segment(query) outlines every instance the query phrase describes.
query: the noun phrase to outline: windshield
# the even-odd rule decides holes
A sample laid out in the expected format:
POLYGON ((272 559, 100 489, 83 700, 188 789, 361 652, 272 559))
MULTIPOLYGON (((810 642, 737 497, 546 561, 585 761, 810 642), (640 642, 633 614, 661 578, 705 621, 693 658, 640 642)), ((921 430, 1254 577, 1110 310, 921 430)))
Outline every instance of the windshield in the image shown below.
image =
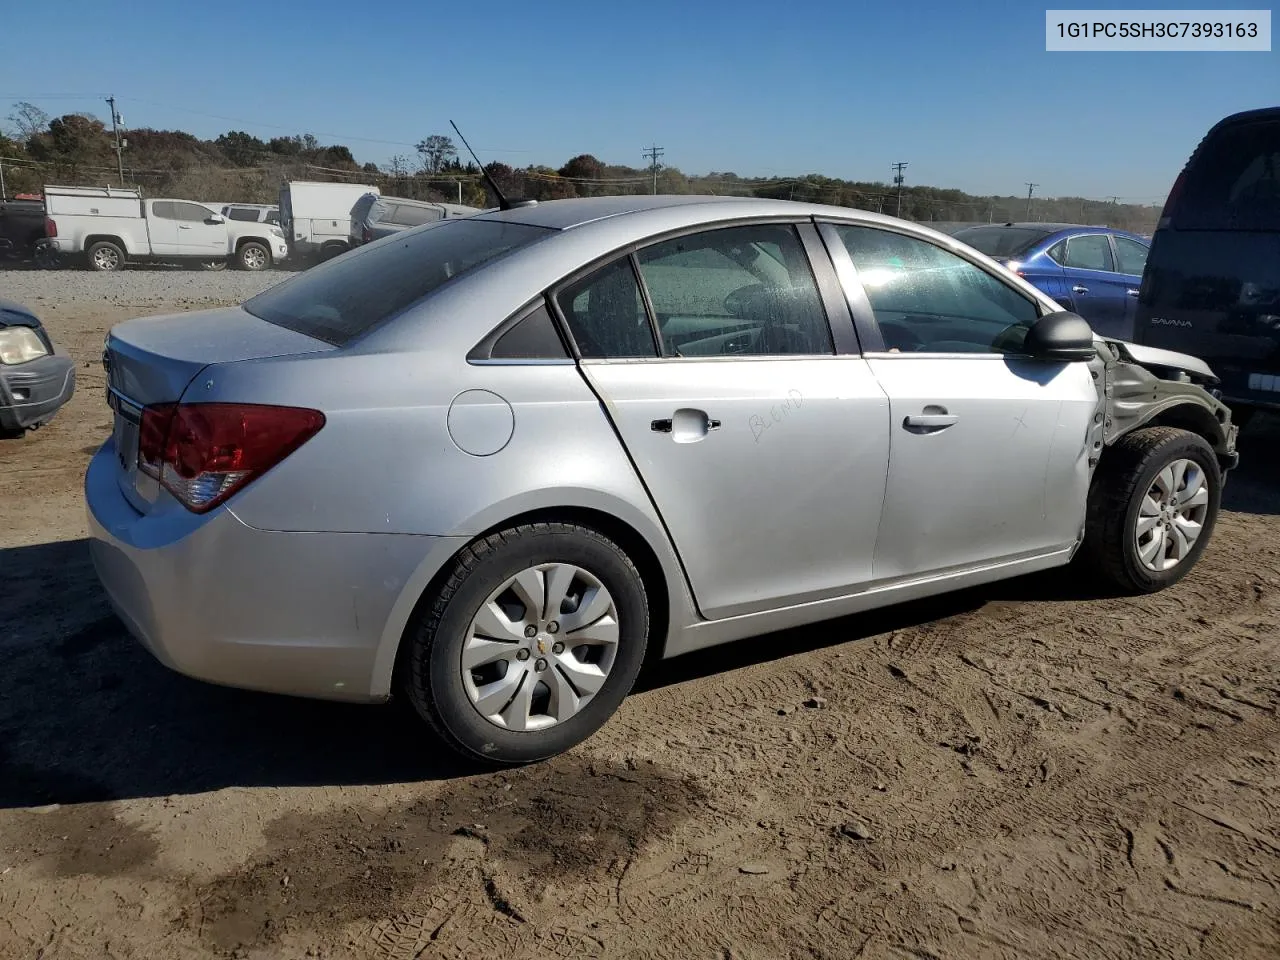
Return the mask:
POLYGON ((414 303, 466 271, 556 232, 547 228, 501 222, 457 219, 445 220, 348 253, 312 269, 245 302, 247 312, 279 326, 341 346, 414 303))
POLYGON ((995 258, 1012 258, 1020 256, 1041 240, 1049 235, 1050 231, 1034 228, 993 226, 971 228, 959 231, 954 234, 954 238, 988 256, 995 258))

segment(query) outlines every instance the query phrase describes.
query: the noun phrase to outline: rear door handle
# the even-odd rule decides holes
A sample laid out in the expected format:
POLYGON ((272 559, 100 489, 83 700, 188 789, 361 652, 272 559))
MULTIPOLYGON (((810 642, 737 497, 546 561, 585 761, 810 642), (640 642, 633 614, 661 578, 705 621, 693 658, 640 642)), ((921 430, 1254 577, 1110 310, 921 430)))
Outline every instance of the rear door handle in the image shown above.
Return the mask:
POLYGON ((1126 289, 1126 293, 1129 297, 1136 298, 1140 295, 1140 289, 1131 288, 1126 289))
POLYGON ((1088 294, 1088 288, 1082 285, 1077 284, 1072 287, 1072 292, 1078 294, 1088 294))
POLYGON ((180 224, 178 228, 178 229, 183 230, 188 230, 192 228, 188 225, 180 224))
POLYGON ((676 410, 672 418, 655 419, 651 421, 650 429, 655 432, 671 434, 676 443, 690 443, 703 439, 709 431, 720 429, 722 425, 722 420, 709 417, 703 410, 686 408, 676 410))

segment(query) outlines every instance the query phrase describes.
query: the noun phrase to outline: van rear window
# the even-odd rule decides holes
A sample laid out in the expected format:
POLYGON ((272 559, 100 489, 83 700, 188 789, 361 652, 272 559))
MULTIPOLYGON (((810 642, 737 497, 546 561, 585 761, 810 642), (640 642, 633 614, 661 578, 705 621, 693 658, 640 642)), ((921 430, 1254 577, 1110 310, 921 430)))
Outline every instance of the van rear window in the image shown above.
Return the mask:
POLYGON ((1171 213, 1173 229, 1186 230, 1280 230, 1280 120, 1264 120, 1225 127, 1203 144, 1188 169, 1182 191, 1171 213))
POLYGON ((461 219, 449 220, 351 251, 313 268, 248 300, 243 307, 251 314, 282 327, 341 346, 408 307, 461 274, 556 232, 548 228, 503 222, 461 219))

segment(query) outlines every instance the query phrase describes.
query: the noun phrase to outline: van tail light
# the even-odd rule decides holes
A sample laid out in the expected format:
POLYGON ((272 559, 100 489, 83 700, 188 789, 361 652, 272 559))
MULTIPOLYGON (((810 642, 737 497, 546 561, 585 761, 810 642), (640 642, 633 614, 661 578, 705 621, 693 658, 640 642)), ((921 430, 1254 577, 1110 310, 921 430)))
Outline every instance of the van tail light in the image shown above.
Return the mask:
POLYGON ((57 238, 58 235, 56 222, 51 218, 46 217, 45 222, 45 233, 47 238, 57 238))
POLYGON ((139 431, 138 468, 155 479, 190 511, 205 514, 287 457, 317 433, 325 423, 324 413, 311 409, 266 405, 221 403, 161 404, 144 407, 139 431))

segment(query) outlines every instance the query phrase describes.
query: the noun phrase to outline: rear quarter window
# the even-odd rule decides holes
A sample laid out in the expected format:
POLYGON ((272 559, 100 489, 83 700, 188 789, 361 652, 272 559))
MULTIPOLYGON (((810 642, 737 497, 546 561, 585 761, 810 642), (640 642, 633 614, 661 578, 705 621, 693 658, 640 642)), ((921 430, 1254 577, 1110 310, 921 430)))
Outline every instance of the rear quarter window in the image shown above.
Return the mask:
POLYGON ((394 241, 363 247, 315 267, 245 302, 247 312, 279 326, 340 346, 368 331, 464 273, 556 232, 547 228, 496 221, 447 220, 420 232, 406 234, 394 241))
POLYGON ((1172 212, 1172 227, 1184 230, 1280 230, 1280 120, 1263 120, 1227 126, 1206 140, 1190 163, 1183 188, 1172 212))

